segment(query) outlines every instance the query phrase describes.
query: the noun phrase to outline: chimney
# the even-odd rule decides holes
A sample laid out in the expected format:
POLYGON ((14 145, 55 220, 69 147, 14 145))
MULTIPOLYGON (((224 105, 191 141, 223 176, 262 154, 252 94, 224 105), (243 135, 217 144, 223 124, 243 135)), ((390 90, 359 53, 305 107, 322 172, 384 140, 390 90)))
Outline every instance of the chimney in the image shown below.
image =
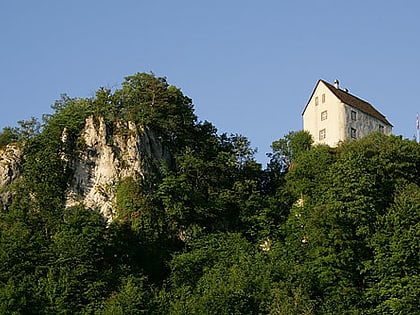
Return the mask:
POLYGON ((334 82, 334 87, 337 89, 339 89, 339 81, 336 79, 334 82))

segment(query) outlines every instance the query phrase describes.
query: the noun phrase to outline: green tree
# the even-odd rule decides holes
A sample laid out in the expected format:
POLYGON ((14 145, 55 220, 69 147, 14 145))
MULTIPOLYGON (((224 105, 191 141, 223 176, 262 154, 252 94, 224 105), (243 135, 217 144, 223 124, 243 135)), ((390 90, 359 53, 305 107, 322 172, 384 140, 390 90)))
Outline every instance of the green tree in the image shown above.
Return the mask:
POLYGON ((173 231, 177 233, 181 231, 186 235, 192 236, 205 230, 209 233, 213 231, 234 231, 240 228, 241 222, 248 225, 249 218, 255 215, 261 208, 256 204, 262 200, 261 189, 263 172, 260 165, 253 160, 253 151, 249 148, 247 139, 239 136, 234 136, 230 138, 225 135, 215 138, 211 135, 206 142, 210 144, 210 149, 204 150, 195 150, 187 146, 184 152, 175 157, 175 169, 165 168, 164 178, 158 190, 169 224, 173 224, 173 231))
POLYGON ((367 271, 372 274, 370 281, 372 285, 367 291, 367 298, 370 304, 372 314, 416 314, 420 313, 418 298, 420 294, 420 265, 419 261, 420 245, 420 187, 412 183, 399 187, 395 200, 388 211, 378 221, 379 227, 372 238, 371 244, 374 254, 374 258, 371 263, 367 265, 367 271))
POLYGON ((183 137, 192 131, 197 118, 194 113, 191 99, 183 95, 180 89, 168 84, 166 78, 161 77, 157 77, 153 74, 139 73, 126 77, 122 85, 122 89, 115 92, 114 98, 121 108, 122 118, 130 120, 135 122, 142 126, 147 126, 161 133, 165 141, 169 144, 174 144, 174 148, 182 144, 183 137))
POLYGON ((268 154, 269 159, 270 157, 269 169, 277 170, 283 172, 288 170, 291 164, 301 153, 306 151, 310 149, 313 142, 312 137, 308 131, 296 131, 298 132, 292 131, 290 132, 281 139, 274 141, 271 146, 273 152, 268 154))
POLYGON ((65 211, 63 221, 53 238, 50 250, 51 254, 47 276, 40 281, 47 300, 46 313, 76 313, 89 308, 95 309, 100 302, 103 295, 103 291, 106 291, 106 284, 103 280, 102 275, 105 267, 104 262, 105 242, 104 238, 106 225, 103 217, 98 213, 90 209, 77 208, 65 211))
POLYGON ((265 311, 265 306, 270 297, 270 269, 264 254, 256 252, 255 248, 239 234, 223 233, 215 233, 190 243, 191 249, 188 253, 176 255, 171 263, 172 272, 170 279, 173 290, 168 314, 256 314, 265 311))
POLYGON ((31 117, 28 121, 22 120, 18 121, 19 126, 20 124, 19 133, 19 138, 25 140, 33 138, 35 136, 40 133, 42 127, 40 122, 34 117, 31 117))
POLYGON ((10 143, 17 142, 19 139, 19 133, 18 128, 14 127, 15 128, 9 127, 4 127, 1 133, 0 134, 0 148, 5 146, 10 143))
POLYGON ((45 116, 42 125, 34 118, 19 122, 20 128, 5 127, 0 135, 0 147, 20 140, 23 150, 22 176, 6 189, 13 195, 12 203, 0 215, 0 314, 71 314, 75 313, 120 314, 156 313, 161 314, 346 314, 419 313, 417 298, 419 294, 419 246, 420 146, 413 141, 377 133, 356 141, 346 141, 335 148, 314 144, 306 131, 291 132, 282 139, 273 142, 270 162, 264 171, 254 159, 255 151, 245 136, 220 134, 210 122, 197 122, 191 99, 164 79, 151 74, 138 73, 125 79, 120 89, 99 89, 94 97, 85 99, 63 96, 52 107, 55 113, 45 116), (87 117, 103 118, 109 130, 127 120, 135 123, 139 129, 150 129, 160 140, 168 157, 165 161, 146 161, 151 167, 140 176, 121 180, 116 187, 116 218, 108 226, 96 210, 79 207, 65 209, 65 194, 72 176, 71 161, 84 146, 80 137, 87 117))
POLYGON ((95 314, 112 315, 126 315, 147 314, 148 309, 147 308, 148 300, 151 291, 143 289, 144 284, 143 283, 144 279, 136 279, 132 276, 129 277, 123 279, 123 283, 118 291, 113 293, 105 302, 103 308, 95 312, 95 314))
POLYGON ((15 197, 19 200, 19 204, 15 201, 6 212, 0 212, 0 313, 7 314, 38 314, 42 313, 42 307, 44 300, 38 286, 38 279, 43 277, 48 263, 49 252, 48 249, 49 239, 45 234, 41 216, 37 212, 31 211, 31 201, 28 195, 22 191, 18 191, 15 197))
POLYGON ((10 143, 16 142, 24 140, 28 140, 34 137, 40 133, 42 129, 42 124, 34 117, 32 117, 28 120, 19 120, 18 123, 19 127, 4 127, 0 135, 0 148, 10 143))
POLYGON ((366 302, 362 296, 369 287, 369 273, 365 267, 371 265, 375 258, 369 242, 379 227, 378 221, 389 207, 401 181, 419 181, 411 173, 417 173, 415 165, 418 165, 418 148, 411 142, 395 137, 387 137, 377 133, 356 142, 347 142, 338 147, 336 157, 328 158, 328 153, 322 158, 304 159, 305 155, 313 153, 323 148, 317 147, 295 159, 295 164, 286 176, 288 186, 299 188, 303 192, 302 198, 292 209, 288 222, 289 227, 286 233, 286 244, 288 244, 291 262, 297 265, 297 279, 303 279, 310 284, 307 290, 312 298, 318 301, 316 311, 323 314, 336 313, 358 313, 364 310, 366 302), (302 180, 316 174, 318 166, 322 170, 306 184, 302 180))
MULTIPOLYGON (((156 184, 143 180, 131 178, 126 178, 120 182, 117 191, 117 217, 111 225, 109 229, 111 233, 115 233, 110 240, 111 244, 112 252, 118 257, 118 261, 121 268, 126 269, 135 274, 146 274, 151 281, 159 282, 163 280, 168 272, 166 263, 170 259, 170 255, 173 251, 178 249, 180 241, 176 238, 167 219, 155 189, 156 184)), ((127 275, 125 272, 121 275, 127 275)))
POLYGON ((329 171, 336 161, 336 157, 333 150, 329 147, 324 145, 318 145, 309 150, 303 151, 296 157, 287 174, 285 175, 286 181, 285 187, 296 200, 308 196, 312 198, 323 197, 323 190, 330 179, 331 175, 329 171))

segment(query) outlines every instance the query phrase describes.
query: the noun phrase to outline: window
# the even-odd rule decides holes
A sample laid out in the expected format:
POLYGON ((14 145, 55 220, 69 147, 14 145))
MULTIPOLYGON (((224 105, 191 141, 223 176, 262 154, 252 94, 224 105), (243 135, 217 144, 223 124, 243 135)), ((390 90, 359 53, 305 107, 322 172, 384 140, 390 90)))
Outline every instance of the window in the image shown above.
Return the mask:
POLYGON ((325 94, 322 94, 322 103, 325 103, 325 94))
POLYGON ((318 97, 315 97, 315 105, 317 106, 319 103, 318 97))
POLYGON ((356 121, 357 119, 357 115, 356 111, 353 111, 352 109, 351 114, 351 120, 356 121))
POLYGON ((384 126, 383 125, 379 125, 379 132, 383 134, 384 134, 384 126))
POLYGON ((328 119, 327 118, 327 111, 323 111, 322 113, 321 111, 321 121, 328 119))
POLYGON ((351 138, 353 139, 357 139, 357 133, 356 129, 352 128, 351 129, 351 138))
POLYGON ((326 138, 326 129, 323 129, 319 131, 319 140, 322 140, 326 138))

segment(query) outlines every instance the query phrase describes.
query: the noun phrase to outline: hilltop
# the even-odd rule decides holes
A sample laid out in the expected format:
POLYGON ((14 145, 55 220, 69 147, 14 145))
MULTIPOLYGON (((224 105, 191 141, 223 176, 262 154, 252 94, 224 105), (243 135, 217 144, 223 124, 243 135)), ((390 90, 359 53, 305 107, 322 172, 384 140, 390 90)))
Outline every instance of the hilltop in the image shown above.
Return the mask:
POLYGON ((266 170, 256 162, 251 144, 245 136, 220 134, 212 123, 198 121, 191 99, 165 80, 152 74, 138 73, 125 79, 120 88, 113 91, 101 87, 93 98, 70 98, 65 95, 52 106, 54 113, 37 120, 22 121, 19 128, 3 128, 0 137, 0 313, 13 314, 338 314, 419 313, 419 297, 420 147, 418 143, 396 136, 373 133, 357 141, 344 141, 334 148, 324 145, 314 145, 309 132, 293 131, 273 143, 266 170))

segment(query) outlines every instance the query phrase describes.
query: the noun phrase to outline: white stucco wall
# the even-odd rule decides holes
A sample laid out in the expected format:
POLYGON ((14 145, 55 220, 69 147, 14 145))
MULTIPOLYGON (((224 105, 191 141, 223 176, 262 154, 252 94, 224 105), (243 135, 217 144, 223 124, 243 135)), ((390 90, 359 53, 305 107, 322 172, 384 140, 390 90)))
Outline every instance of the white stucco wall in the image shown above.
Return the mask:
POLYGON ((392 127, 375 118, 340 101, 321 80, 315 90, 303 114, 303 129, 310 132, 313 137, 315 144, 326 144, 332 147, 336 147, 339 142, 351 137, 351 130, 353 127, 356 131, 356 139, 359 139, 371 133, 379 130, 379 126, 383 126, 385 134, 390 135, 392 132, 392 127), (319 139, 319 132, 325 128, 326 134, 325 139, 319 139), (321 121, 321 113, 327 110, 327 119, 321 121), (352 110, 356 112, 356 120, 352 120, 351 115, 352 110), (325 94, 325 102, 322 102, 322 95, 325 94), (318 105, 316 105, 316 98, 318 98, 318 105))
POLYGON ((320 82, 313 94, 303 115, 303 128, 312 134, 315 144, 327 144, 330 146, 336 146, 345 136, 345 115, 343 107, 339 99, 328 89, 323 82, 320 82), (321 129, 326 129, 326 138, 322 140, 319 137, 319 133, 321 129), (327 120, 321 120, 321 113, 327 110, 327 120), (325 94, 325 103, 322 102, 322 95, 325 94), (315 100, 318 96, 318 105, 315 105, 315 100))

